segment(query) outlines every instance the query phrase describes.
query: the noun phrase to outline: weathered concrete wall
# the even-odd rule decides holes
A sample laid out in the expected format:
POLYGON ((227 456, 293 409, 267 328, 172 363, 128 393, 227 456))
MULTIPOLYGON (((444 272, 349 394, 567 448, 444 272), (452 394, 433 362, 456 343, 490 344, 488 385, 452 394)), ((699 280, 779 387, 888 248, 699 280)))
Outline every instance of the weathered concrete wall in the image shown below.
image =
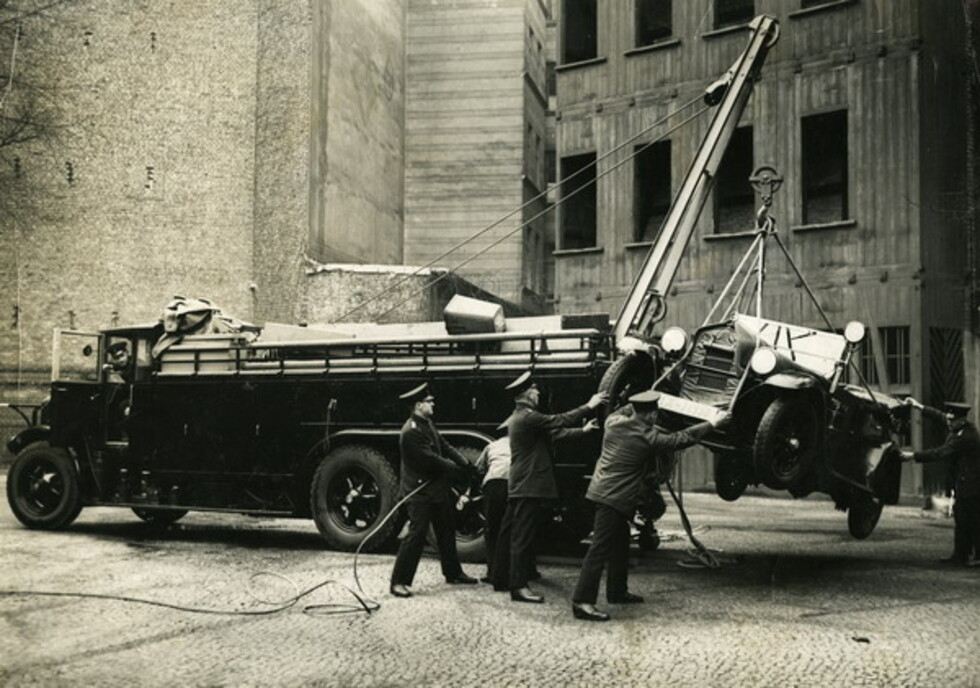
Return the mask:
POLYGON ((261 0, 259 5, 258 28, 256 129, 255 143, 254 252, 253 276, 254 318, 259 322, 267 320, 290 322, 305 319, 302 306, 304 289, 303 258, 307 251, 310 225, 311 103, 312 54, 316 38, 313 31, 314 0, 261 0))
POLYGON ((313 21, 316 41, 313 58, 313 86, 310 253, 318 261, 366 263, 400 263, 402 259, 402 186, 404 95, 404 9, 401 0, 338 0, 315 3, 313 21))
POLYGON ((47 377, 53 327, 92 329, 113 323, 153 320, 173 293, 209 297, 232 314, 251 317, 252 217, 255 123, 257 3, 247 0, 231 3, 221 0, 116 0, 66 3, 42 17, 25 18, 16 63, 46 89, 63 126, 57 138, 4 152, 19 161, 3 169, 3 212, 0 216, 0 295, 4 324, 0 329, 0 382, 16 386, 47 377))

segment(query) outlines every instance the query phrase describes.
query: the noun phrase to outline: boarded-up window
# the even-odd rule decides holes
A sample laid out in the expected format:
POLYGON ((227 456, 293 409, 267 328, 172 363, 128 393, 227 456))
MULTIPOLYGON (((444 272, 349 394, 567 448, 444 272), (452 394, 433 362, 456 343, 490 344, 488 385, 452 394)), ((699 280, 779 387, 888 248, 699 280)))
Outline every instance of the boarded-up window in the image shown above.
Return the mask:
POLYGON ((671 198, 671 149, 669 141, 661 141, 652 145, 637 147, 634 165, 635 218, 634 241, 641 242, 650 242, 654 241, 670 208, 671 198))
POLYGON ((809 116, 802 119, 801 127, 803 196, 803 224, 821 224, 841 221, 848 218, 847 171, 847 110, 832 112, 809 116))
POLYGON ((561 240, 559 248, 563 250, 569 250, 595 247, 597 235, 597 214, 596 173, 595 169, 596 157, 595 153, 578 155, 561 158, 561 211, 561 240))
POLYGON ((636 47, 648 45, 672 36, 672 0, 637 0, 636 13, 636 47))
POLYGON ((754 192, 749 179, 753 170, 753 131, 751 127, 743 127, 735 130, 718 170, 715 191, 715 233, 726 233, 752 231, 755 227, 754 192))
POLYGON ((715 28, 721 28, 729 26, 745 24, 752 20, 755 14, 754 0, 715 0, 714 7, 715 28))
POLYGON ((564 0, 562 7, 562 63, 572 63, 596 58, 598 54, 597 49, 597 19, 596 0, 564 0))

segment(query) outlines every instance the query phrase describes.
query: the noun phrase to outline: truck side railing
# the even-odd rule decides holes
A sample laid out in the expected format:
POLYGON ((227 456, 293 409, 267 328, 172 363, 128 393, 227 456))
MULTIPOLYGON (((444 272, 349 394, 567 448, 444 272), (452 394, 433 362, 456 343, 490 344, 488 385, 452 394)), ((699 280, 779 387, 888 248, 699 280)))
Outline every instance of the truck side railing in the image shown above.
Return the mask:
POLYGON ((471 372, 475 371, 580 370, 611 361, 612 343, 609 333, 587 328, 552 332, 528 332, 445 336, 392 339, 355 339, 249 342, 242 335, 208 335, 190 336, 166 350, 160 357, 156 376, 229 375, 330 375, 343 376, 385 373, 471 372))

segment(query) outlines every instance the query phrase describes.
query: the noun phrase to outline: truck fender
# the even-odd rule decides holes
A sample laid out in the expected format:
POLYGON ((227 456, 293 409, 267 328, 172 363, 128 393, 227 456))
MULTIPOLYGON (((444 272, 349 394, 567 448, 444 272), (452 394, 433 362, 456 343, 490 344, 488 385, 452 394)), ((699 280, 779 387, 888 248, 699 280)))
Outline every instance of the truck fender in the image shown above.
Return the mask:
POLYGON ((38 425, 26 428, 15 435, 8 441, 6 446, 11 453, 15 455, 34 442, 49 439, 51 432, 50 427, 43 425, 38 425))
POLYGON ((797 374, 789 372, 784 372, 771 375, 763 381, 762 384, 782 389, 793 390, 808 389, 814 387, 815 383, 814 379, 810 376, 797 374))

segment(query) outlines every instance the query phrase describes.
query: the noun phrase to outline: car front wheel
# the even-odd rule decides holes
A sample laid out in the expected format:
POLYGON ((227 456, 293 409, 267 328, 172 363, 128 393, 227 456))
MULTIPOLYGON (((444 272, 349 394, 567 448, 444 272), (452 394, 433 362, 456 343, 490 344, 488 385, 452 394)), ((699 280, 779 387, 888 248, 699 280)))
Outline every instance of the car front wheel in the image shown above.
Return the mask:
POLYGON ((806 477, 818 449, 818 419, 816 411, 807 398, 802 397, 780 398, 774 399, 763 414, 754 443, 754 461, 757 477, 768 487, 775 489, 788 489, 806 477))
POLYGON ((63 528, 72 523, 81 511, 82 503, 78 474, 74 462, 66 448, 50 446, 47 441, 38 441, 27 446, 16 458, 10 468, 7 478, 7 491, 8 501, 15 516, 28 528, 56 530, 63 528))

